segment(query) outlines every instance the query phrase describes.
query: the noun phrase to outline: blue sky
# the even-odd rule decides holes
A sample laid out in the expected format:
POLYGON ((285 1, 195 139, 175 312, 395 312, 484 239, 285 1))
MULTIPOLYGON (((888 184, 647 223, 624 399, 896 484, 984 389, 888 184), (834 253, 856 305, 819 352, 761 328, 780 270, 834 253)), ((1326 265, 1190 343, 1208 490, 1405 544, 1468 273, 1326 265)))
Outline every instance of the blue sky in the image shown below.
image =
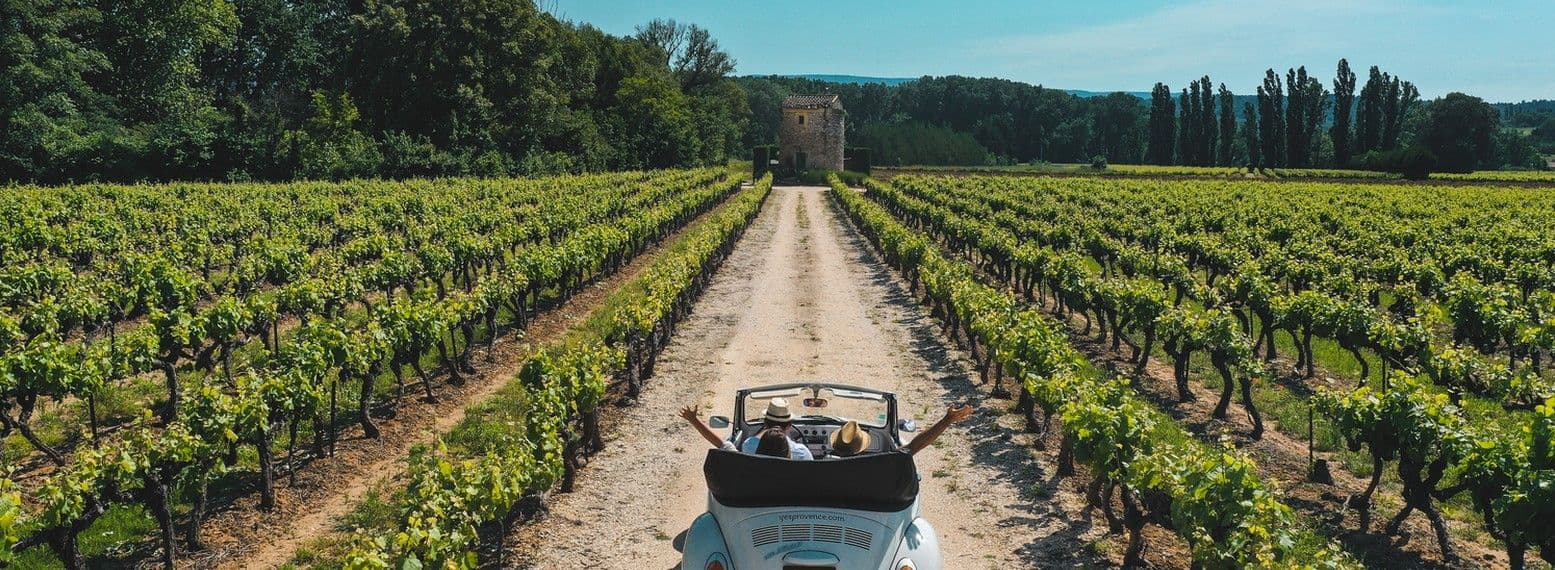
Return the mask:
POLYGON ((1075 3, 1008 0, 661 0, 539 0, 555 14, 617 34, 630 34, 635 26, 659 16, 707 27, 738 61, 740 74, 826 73, 902 77, 951 74, 1001 77, 1059 88, 1146 91, 1158 80, 1176 87, 1206 73, 1240 93, 1252 92, 1267 67, 1282 70, 1304 64, 1328 84, 1338 58, 1347 57, 1363 81, 1369 65, 1377 65, 1415 83, 1426 98, 1461 90, 1496 102, 1555 97, 1555 0, 1426 1, 1336 0, 1199 0, 1172 2, 1153 0, 1096 0, 1075 3))

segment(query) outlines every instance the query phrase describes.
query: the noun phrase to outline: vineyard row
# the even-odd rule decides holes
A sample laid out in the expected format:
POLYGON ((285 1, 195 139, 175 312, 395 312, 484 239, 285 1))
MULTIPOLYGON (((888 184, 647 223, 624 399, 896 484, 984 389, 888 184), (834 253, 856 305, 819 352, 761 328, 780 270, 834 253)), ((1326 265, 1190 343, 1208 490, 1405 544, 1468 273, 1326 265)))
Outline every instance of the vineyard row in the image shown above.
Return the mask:
MULTIPOLYGON (((951 248, 981 262, 983 273, 1031 298, 1033 288, 1050 291, 1060 311, 1094 312, 1104 340, 1111 325, 1114 351, 1120 340, 1132 346, 1141 369, 1157 332, 1162 333, 1181 397, 1188 398, 1186 363, 1193 350, 1205 350, 1223 379, 1222 393, 1214 414, 1224 418, 1236 381, 1241 384, 1243 404, 1254 420, 1254 438, 1262 428, 1250 394, 1250 383, 1263 372, 1248 337, 1248 321, 1235 305, 1196 309, 1181 303, 1185 289, 1196 286, 1183 272, 1149 271, 1162 266, 1182 268, 1184 263, 1158 251, 1120 254, 1129 250, 1106 237, 1082 242, 1104 268, 1116 263, 1119 275, 1097 277, 1088 269, 1080 252, 1056 248, 1057 239, 1028 244, 1000 226, 1020 222, 991 212, 974 198, 1009 204, 1017 199, 985 181, 967 181, 969 188, 954 188, 959 181, 939 180, 935 191, 899 189, 893 184, 871 183, 869 195, 912 225, 942 238, 951 248), (981 215, 963 216, 940 204, 960 200, 960 209, 981 215), (1164 295, 1174 285, 1178 287, 1178 301, 1168 304, 1164 295), (1124 334, 1144 336, 1142 348, 1124 334)), ((1433 524, 1441 550, 1449 559, 1455 555, 1445 521, 1433 503, 1466 492, 1491 535, 1505 542, 1512 565, 1521 568, 1526 550, 1539 547, 1547 559, 1551 554, 1551 540, 1539 520, 1554 514, 1551 498, 1555 483, 1555 448, 1551 448, 1551 433, 1555 431, 1555 400, 1529 405, 1533 413, 1508 419, 1518 428, 1510 432, 1472 424, 1457 404, 1462 384, 1446 383, 1447 395, 1431 388, 1431 383, 1444 384, 1438 356, 1425 359, 1426 375, 1395 371, 1378 387, 1364 386, 1346 394, 1320 388, 1311 405, 1331 419, 1354 451, 1366 446, 1374 460, 1371 483, 1356 503, 1368 509, 1385 463, 1396 460, 1405 506, 1386 528, 1391 533, 1413 511, 1423 512, 1433 524)), ((1221 299, 1197 284, 1197 295, 1211 302, 1221 299)), ((1536 364, 1522 374, 1526 378, 1541 379, 1536 364)), ((1048 228, 1049 236, 1073 230, 1065 225, 1048 228)), ((1311 366, 1309 347, 1302 358, 1311 366)), ((1251 271, 1228 279, 1244 280, 1251 271)))
MULTIPOLYGON (((68 462, 24 495, 10 482, 0 508, 8 508, 2 535, 12 546, 5 556, 46 544, 67 567, 81 567, 77 536, 115 505, 142 504, 159 521, 164 566, 174 564, 177 548, 172 504, 181 496, 193 496, 185 536, 190 547, 201 548, 199 532, 209 484, 238 467, 239 447, 254 447, 259 455, 261 506, 274 505, 274 447, 279 433, 288 428, 290 445, 296 445, 299 424, 312 423, 317 449, 337 434, 336 404, 342 384, 359 381, 358 419, 369 438, 377 434, 369 413, 375 387, 387 367, 404 391, 403 367, 415 369, 430 397, 433 383, 420 364, 429 357, 449 372, 450 382, 461 382, 460 369, 469 370, 470 348, 484 339, 489 344, 500 331, 498 317, 506 313, 520 328, 544 291, 567 296, 593 276, 619 268, 646 247, 722 201, 739 186, 727 171, 703 170, 657 174, 652 183, 600 186, 603 193, 582 192, 584 202, 555 201, 551 209, 569 203, 585 213, 569 218, 546 214, 563 226, 543 233, 539 243, 511 249, 493 249, 493 257, 466 268, 448 266, 444 275, 410 272, 414 277, 398 282, 365 311, 303 316, 304 322, 283 341, 277 335, 241 373, 205 377, 199 386, 180 386, 170 381, 168 414, 160 423, 139 420, 110 441, 75 451, 68 462)), ((184 349, 211 341, 218 314, 209 309, 197 315, 185 314, 178 327, 162 327, 153 319, 161 343, 172 330, 175 344, 184 349)), ((80 377, 102 370, 64 359, 50 373, 80 377)), ((82 345, 76 354, 96 354, 101 344, 82 345)), ((134 350, 136 343, 115 342, 112 351, 134 350)), ((20 388, 41 385, 18 382, 6 394, 21 395, 20 388)), ((233 326, 251 337, 253 328, 233 326)), ((13 380, 43 377, 12 374, 13 380)))
POLYGON ((1143 527, 1152 517, 1166 519, 1188 545, 1194 560, 1208 567, 1357 567, 1356 563, 1334 546, 1301 527, 1291 509, 1278 500, 1273 489, 1260 481, 1252 461, 1234 450, 1202 444, 1136 394, 1127 381, 1088 373, 1082 356, 1070 345, 1062 327, 1034 309, 1025 308, 1017 297, 979 282, 971 265, 946 258, 932 240, 902 224, 883 207, 834 181, 837 202, 890 264, 897 268, 951 333, 966 339, 973 351, 1022 383, 1022 408, 1042 410, 1047 419, 1057 418, 1062 427, 1060 473, 1070 474, 1076 462, 1089 466, 1094 479, 1086 494, 1094 506, 1102 509, 1111 527, 1129 533, 1124 564, 1143 563, 1143 527), (1113 497, 1121 494, 1122 518, 1113 515, 1113 497))

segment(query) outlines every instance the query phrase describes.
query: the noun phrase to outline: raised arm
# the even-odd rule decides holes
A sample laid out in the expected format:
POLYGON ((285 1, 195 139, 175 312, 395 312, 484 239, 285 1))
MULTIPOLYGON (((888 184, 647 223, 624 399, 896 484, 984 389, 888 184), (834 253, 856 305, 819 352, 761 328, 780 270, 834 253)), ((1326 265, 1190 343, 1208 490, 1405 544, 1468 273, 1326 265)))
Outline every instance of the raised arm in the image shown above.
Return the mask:
POLYGON ((687 406, 682 408, 679 415, 686 420, 697 430, 700 435, 710 443, 713 447, 718 448, 723 447, 724 441, 713 432, 712 429, 699 419, 697 406, 687 406))
POLYGON ((973 413, 970 405, 963 405, 959 407, 950 407, 943 418, 937 422, 927 430, 917 436, 904 447, 910 454, 915 454, 932 444, 950 425, 967 419, 973 413))

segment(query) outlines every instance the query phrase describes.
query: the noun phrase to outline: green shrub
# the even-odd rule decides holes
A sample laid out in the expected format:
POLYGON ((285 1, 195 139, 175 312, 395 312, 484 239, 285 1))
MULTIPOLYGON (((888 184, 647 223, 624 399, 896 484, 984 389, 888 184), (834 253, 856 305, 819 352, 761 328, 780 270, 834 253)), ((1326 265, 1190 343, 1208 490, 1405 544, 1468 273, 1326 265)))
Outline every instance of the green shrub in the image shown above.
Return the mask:
POLYGON ((868 175, 863 173, 848 171, 835 171, 820 169, 815 169, 800 173, 799 178, 802 183, 809 185, 830 185, 829 178, 834 174, 844 183, 850 186, 862 186, 868 175))
POLYGON ((1384 152, 1374 151, 1363 156, 1359 165, 1365 170, 1372 170, 1399 174, 1410 180, 1425 180, 1437 168, 1438 160, 1435 154, 1420 145, 1415 145, 1408 148, 1384 152))
POLYGON ((466 169, 459 156, 439 148, 426 135, 413 135, 399 131, 386 133, 379 144, 382 157, 381 174, 393 178, 422 178, 459 175, 465 173, 466 169))

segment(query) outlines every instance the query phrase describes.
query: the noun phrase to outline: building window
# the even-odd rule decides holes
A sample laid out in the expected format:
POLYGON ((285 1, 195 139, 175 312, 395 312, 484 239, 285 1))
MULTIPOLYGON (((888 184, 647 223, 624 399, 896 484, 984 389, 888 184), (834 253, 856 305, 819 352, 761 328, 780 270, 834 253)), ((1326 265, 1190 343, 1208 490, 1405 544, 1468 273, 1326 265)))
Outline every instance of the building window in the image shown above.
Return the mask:
POLYGON ((805 124, 805 115, 800 114, 802 115, 798 115, 798 124, 802 125, 805 124))

